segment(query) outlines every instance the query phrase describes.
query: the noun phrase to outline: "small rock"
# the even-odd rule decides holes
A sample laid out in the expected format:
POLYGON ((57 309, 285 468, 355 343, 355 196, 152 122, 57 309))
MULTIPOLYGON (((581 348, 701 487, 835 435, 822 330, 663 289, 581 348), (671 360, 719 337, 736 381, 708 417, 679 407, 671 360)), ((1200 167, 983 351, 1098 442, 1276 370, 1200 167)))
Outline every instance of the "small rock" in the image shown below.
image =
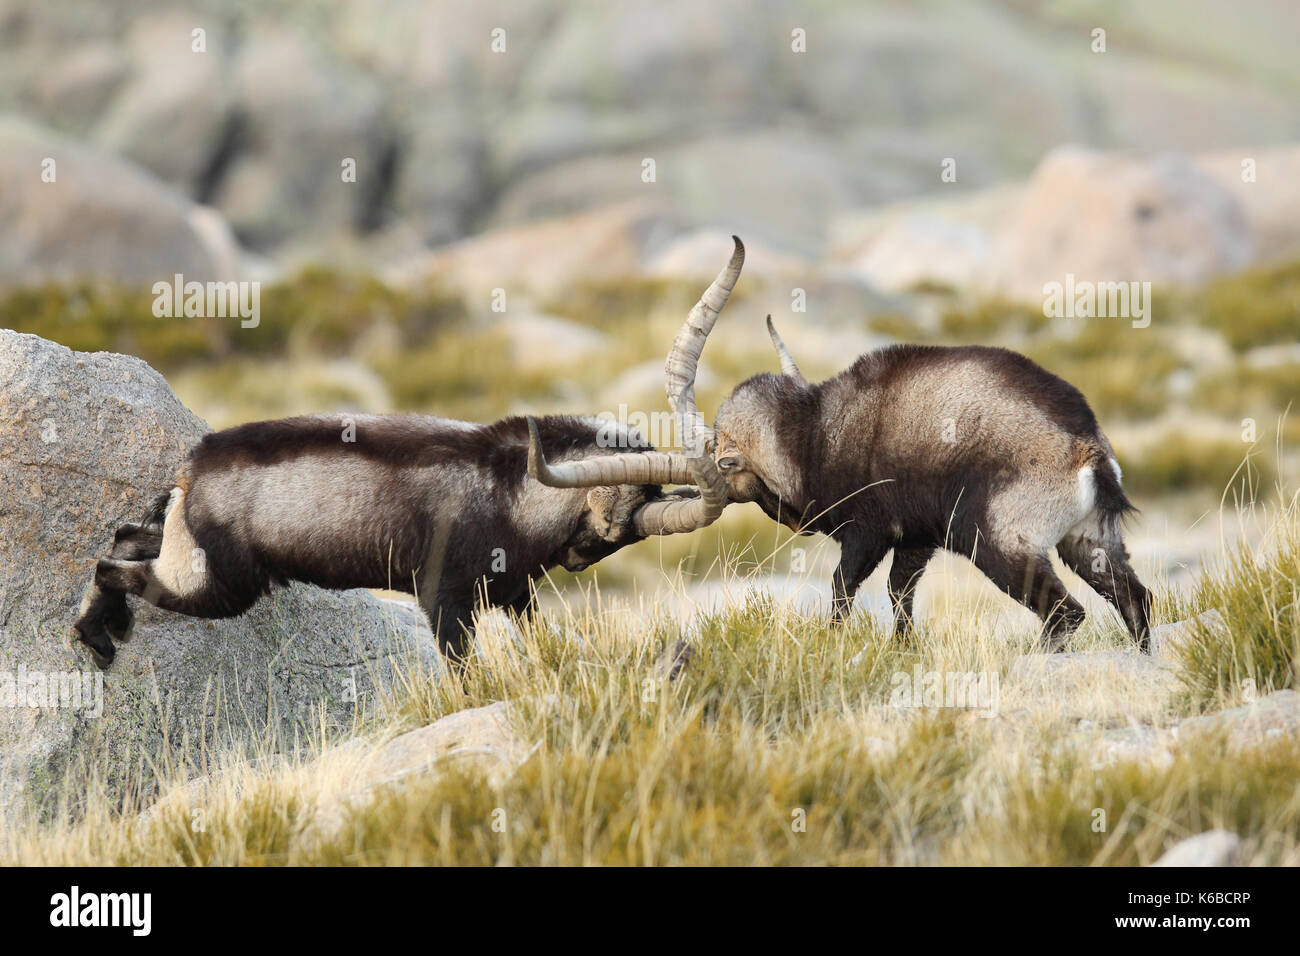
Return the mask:
POLYGON ((1093 749, 1093 767, 1099 768, 1120 762, 1137 761, 1159 767, 1166 767, 1173 763, 1174 757, 1172 749, 1176 743, 1176 736, 1172 731, 1143 727, 1132 727, 1106 730, 1099 735, 1090 735, 1093 749))
POLYGON ((1226 830, 1216 829, 1180 841, 1164 853, 1152 866, 1157 867, 1219 867, 1232 865, 1244 842, 1236 834, 1226 830))
POLYGON ((496 318, 490 327, 504 335, 508 343, 513 367, 517 370, 542 372, 572 365, 610 348, 609 338, 605 334, 570 320, 525 309, 521 309, 496 318))
POLYGON ((881 759, 889 759, 897 755, 898 747, 896 741, 877 736, 866 736, 862 742, 863 746, 867 753, 874 758, 881 759))
POLYGON ((500 787, 536 749, 515 735, 510 726, 510 705, 505 701, 449 714, 429 725, 401 735, 380 746, 360 764, 353 781, 355 789, 321 804, 295 842, 299 849, 309 849, 335 836, 345 824, 348 812, 366 806, 378 796, 382 788, 400 783, 408 778, 437 771, 453 763, 479 770, 491 786, 500 787))
POLYGON ((1251 703, 1218 713, 1186 720, 1179 727, 1180 738, 1190 732, 1227 732, 1230 747, 1244 748, 1284 736, 1300 736, 1300 693, 1290 688, 1269 694, 1251 703))
POLYGON ((1211 609, 1191 618, 1158 626, 1152 629, 1150 633, 1152 656, 1164 660, 1170 659, 1178 648, 1193 634, 1198 626, 1213 628, 1221 626, 1224 622, 1223 614, 1218 609, 1211 609))

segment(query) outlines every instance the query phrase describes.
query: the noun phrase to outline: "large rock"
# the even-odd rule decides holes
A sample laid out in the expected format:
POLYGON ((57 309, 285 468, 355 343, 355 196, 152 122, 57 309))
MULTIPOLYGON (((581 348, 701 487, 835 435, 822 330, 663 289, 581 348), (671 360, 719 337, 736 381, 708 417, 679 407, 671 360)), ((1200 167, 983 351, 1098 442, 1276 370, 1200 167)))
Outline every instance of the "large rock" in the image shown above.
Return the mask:
POLYGON ((474 309, 491 307, 495 288, 504 288, 510 297, 522 289, 530 290, 540 300, 560 296, 583 280, 602 280, 635 274, 680 231, 679 215, 651 198, 604 207, 573 216, 499 229, 402 262, 386 270, 385 278, 401 285, 419 284, 431 278, 457 290, 474 309))
POLYGON ((383 115, 383 98, 375 82, 361 72, 346 68, 294 31, 269 23, 254 23, 233 65, 241 121, 233 154, 214 188, 212 200, 249 244, 260 248, 294 238, 301 239, 378 227, 388 202, 394 174, 394 135, 383 115), (355 181, 344 181, 343 161, 355 161, 355 181))
POLYGON ((1030 301, 1042 301, 1045 283, 1064 283, 1069 273, 1081 281, 1149 281, 1154 284, 1193 283, 1246 266, 1254 252, 1251 228, 1242 206, 1224 186, 1194 166, 1187 157, 1171 155, 1147 159, 1065 147, 1048 154, 1033 175, 1018 206, 998 234, 987 275, 987 290, 1030 301))
MULTIPOLYGON (((220 52, 228 40, 213 24, 203 21, 209 48, 205 53, 193 51, 191 31, 199 24, 194 13, 173 12, 140 18, 131 24, 123 44, 132 65, 130 77, 117 92, 96 131, 95 138, 100 144, 134 161, 191 196, 200 195, 209 187, 203 180, 212 173, 213 157, 229 145, 221 142, 231 132, 234 97, 223 76, 228 70, 220 52)), ((96 69, 105 73, 110 65, 88 51, 84 56, 90 61, 82 70, 96 69)))
POLYGON ((500 701, 490 705, 452 713, 428 725, 402 734, 369 751, 344 773, 347 790, 317 805, 307 827, 295 837, 296 848, 303 851, 340 835, 350 813, 363 809, 388 789, 453 768, 482 777, 490 786, 501 787, 540 745, 521 738, 512 727, 515 717, 510 703, 500 701))
POLYGON ((1216 713, 1189 719, 1180 724, 1179 735, 1202 734, 1222 737, 1230 748, 1245 749, 1282 740, 1293 739, 1300 735, 1300 693, 1292 689, 1283 689, 1266 695, 1247 704, 1216 713))
POLYGON ((435 669, 438 657, 426 624, 415 606, 381 601, 364 592, 327 592, 301 585, 278 591, 241 617, 220 622, 186 618, 137 603, 134 633, 107 672, 98 672, 69 632, 97 557, 108 550, 116 526, 139 518, 154 497, 171 487, 176 466, 207 427, 179 403, 161 376, 137 358, 105 353, 77 353, 34 336, 0 330, 0 815, 35 805, 48 809, 62 794, 74 799, 82 768, 92 763, 116 795, 149 778, 149 759, 169 744, 174 758, 191 763, 215 740, 240 743, 292 740, 294 731, 317 726, 322 707, 328 724, 343 725, 378 692, 398 664, 435 669), (54 707, 42 688, 50 677, 86 693, 81 706, 54 707))
POLYGON ((933 199, 909 201, 840 215, 831 223, 829 257, 875 288, 888 292, 904 292, 926 282, 961 289, 976 285, 985 269, 989 269, 996 233, 1019 203, 1025 187, 1018 185, 994 187, 973 193, 963 192, 953 183, 933 199))
POLYGON ((1266 149, 1240 149, 1195 157, 1197 167, 1215 179, 1242 204, 1254 233, 1257 258, 1262 262, 1288 261, 1300 255, 1300 147, 1291 146, 1266 149), (1243 165, 1249 159, 1250 167, 1243 165))
POLYGON ((148 284, 182 273, 188 280, 229 279, 238 267, 239 249, 214 211, 194 204, 132 164, 70 141, 50 131, 13 118, 0 118, 0 220, 7 225, 0 233, 0 285, 99 275, 148 284), (42 180, 46 168, 53 169, 53 181, 42 180))
MULTIPOLYGON (((19 110, 61 130, 124 150, 180 190, 193 190, 199 174, 247 243, 278 252, 336 251, 340 229, 376 240, 375 221, 428 244, 460 239, 485 226, 569 213, 654 190, 750 236, 764 234, 812 255, 833 213, 939 190, 940 162, 953 158, 962 190, 1025 177, 1048 148, 1061 143, 1195 152, 1294 139, 1294 5, 1287 0, 1256 0, 1246 18, 1201 2, 1192 16, 1178 0, 1117 5, 1105 16, 1111 51, 1092 54, 1087 14, 988 0, 948 3, 791 4, 676 0, 567 4, 554 0, 350 0, 325 15, 312 3, 232 4, 208 0, 101 0, 92 4, 0 0, 0 110, 19 110), (343 155, 357 157, 359 182, 345 187, 337 176, 343 155), (655 187, 639 182, 640 159, 660 161, 655 187), (189 30, 207 29, 207 53, 190 53, 189 30), (806 54, 791 49, 794 29, 805 31, 806 54), (492 47, 496 29, 505 30, 506 49, 492 47)), ((953 245, 964 258, 972 244, 932 222, 909 223, 902 253, 867 263, 874 270, 901 272, 953 245)), ((1262 165, 1256 201, 1263 212, 1271 189, 1294 190, 1262 165)))

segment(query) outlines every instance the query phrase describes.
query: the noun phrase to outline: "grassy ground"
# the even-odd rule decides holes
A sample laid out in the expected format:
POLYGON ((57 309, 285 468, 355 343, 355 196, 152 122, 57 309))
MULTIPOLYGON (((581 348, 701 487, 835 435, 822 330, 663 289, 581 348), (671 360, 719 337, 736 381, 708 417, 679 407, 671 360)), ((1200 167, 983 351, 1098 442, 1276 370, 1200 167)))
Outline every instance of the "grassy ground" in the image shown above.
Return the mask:
MULTIPOLYGON (((14 827, 0 834, 0 863, 998 863, 1138 864, 1151 862, 1175 840, 1219 825, 1247 837, 1249 862, 1300 864, 1300 742, 1290 733, 1241 749, 1210 733, 1167 734, 1177 722, 1295 684, 1300 624, 1300 522, 1289 508, 1222 549, 1190 589, 1157 582, 1163 622, 1217 607, 1225 617, 1197 625, 1179 649, 1158 665, 1130 654, 1120 621, 1098 601, 1069 658, 1033 656, 1036 620, 948 561, 929 572, 920 597, 922 632, 912 645, 896 644, 865 611, 850 628, 833 629, 796 599, 747 592, 802 574, 824 587, 834 554, 797 562, 790 537, 747 505, 700 534, 642 542, 576 579, 558 573, 541 617, 521 629, 485 628, 464 686, 418 671, 345 734, 325 733, 291 759, 271 736, 250 753, 233 745, 201 794, 185 786, 185 769, 161 770, 166 797, 151 816, 92 792, 85 815, 14 827), (354 788, 366 753, 404 731, 495 701, 512 701, 511 731, 529 756, 511 774, 491 776, 459 763, 406 782, 351 810, 324 838, 306 839, 327 808, 354 788), (901 674, 997 678, 994 717, 959 707, 891 706, 901 674), (656 680, 653 662, 686 632, 697 655, 677 682, 656 680), (706 576, 725 599, 690 613, 706 576)), ((140 291, 98 286, 13 290, 0 299, 0 323, 80 348, 131 351, 161 368, 186 403, 216 425, 313 410, 412 410, 484 421, 513 410, 596 412, 611 382, 661 354, 699 288, 663 280, 591 284, 541 308, 606 336, 601 359, 536 373, 513 365, 499 327, 440 289, 394 291, 366 277, 310 271, 266 290, 261 330, 153 318, 140 291)), ((1046 321, 1033 307, 963 300, 947 289, 919 289, 913 313, 838 316, 839 326, 912 340, 1015 346, 1082 388, 1117 447, 1146 528, 1188 527, 1164 509, 1175 500, 1191 516, 1270 499, 1293 482, 1300 359, 1285 348, 1298 332, 1295 264, 1219 280, 1204 289, 1157 297, 1151 327, 1046 321)), ((773 364, 765 340, 709 353, 713 382, 700 384, 701 407, 711 408, 734 381, 773 364)), ((662 387, 650 378, 622 402, 658 410, 662 387)), ((817 318, 782 330, 797 352, 820 334, 817 318)), ((1144 567, 1168 570, 1178 541, 1158 541, 1144 567)), ((774 296, 748 287, 732 306, 750 314, 774 296)), ((838 370, 813 359, 803 363, 810 377, 838 370)))
POLYGON ((656 676, 655 660, 686 631, 660 600, 632 607, 594 595, 550 610, 520 629, 485 628, 463 684, 417 672, 347 734, 322 738, 295 758, 227 754, 203 791, 184 786, 180 773, 152 815, 93 796, 86 817, 13 828, 0 836, 0 863, 157 864, 1146 864, 1181 838, 1219 826, 1244 836, 1248 863, 1300 865, 1300 742, 1292 733, 1231 744, 1222 730, 1185 731, 1153 751, 1141 743, 1183 720, 1295 684, 1300 650, 1300 523, 1294 506, 1271 518, 1261 541, 1227 553, 1195 591, 1159 593, 1160 621, 1214 607, 1225 615, 1155 662, 1136 654, 1114 614, 1093 613, 1065 657, 1035 653, 1036 621, 987 588, 969 594, 945 578, 931 584, 912 643, 895 642, 865 613, 844 629, 762 596, 696 615, 688 632, 696 654, 675 682, 656 676), (510 730, 526 756, 504 775, 464 762, 381 789, 321 831, 317 817, 356 787, 357 768, 378 743, 438 718, 498 701, 512 701, 510 730), (957 702, 899 696, 908 680, 926 674, 983 676, 996 693, 957 702))

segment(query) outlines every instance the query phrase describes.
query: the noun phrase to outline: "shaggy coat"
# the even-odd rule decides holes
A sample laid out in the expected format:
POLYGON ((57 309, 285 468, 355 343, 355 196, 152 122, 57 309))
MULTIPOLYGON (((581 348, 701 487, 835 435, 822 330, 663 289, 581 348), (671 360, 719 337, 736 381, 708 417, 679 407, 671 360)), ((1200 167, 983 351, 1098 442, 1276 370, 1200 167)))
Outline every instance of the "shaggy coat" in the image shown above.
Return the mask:
POLYGON ((1044 644, 1059 650, 1084 617, 1083 607, 1069 594, 1049 563, 1051 550, 1118 609, 1137 644, 1148 650, 1150 597, 1132 569, 1120 532, 1121 519, 1134 509, 1122 490, 1119 464, 1090 407, 1077 389, 1021 355, 1001 348, 898 345, 867 353, 841 374, 821 384, 808 384, 795 374, 756 376, 738 386, 720 408, 715 422, 717 467, 727 476, 732 500, 755 500, 769 516, 799 531, 825 533, 841 544, 841 559, 833 581, 835 618, 845 617, 860 584, 893 549, 889 588, 900 633, 910 628, 914 587, 929 559, 939 547, 967 556, 999 587, 1042 617, 1044 644))
MULTIPOLYGON (((210 619, 240 615, 273 587, 297 580, 330 589, 389 588, 416 594, 446 655, 461 659, 477 600, 523 613, 530 605, 532 580, 556 565, 576 572, 644 536, 632 520, 639 506, 661 497, 660 485, 621 485, 584 489, 546 487, 528 475, 529 430, 526 419, 512 416, 487 426, 421 416, 317 416, 248 424, 204 436, 178 471, 175 488, 159 497, 142 522, 118 528, 110 555, 100 559, 75 629, 99 666, 107 668, 116 653, 111 638, 126 640, 133 619, 124 595, 135 594, 163 609, 210 619)), ((553 415, 535 420, 546 452, 553 461, 650 448, 638 434, 624 430, 612 437, 610 422, 553 415)))

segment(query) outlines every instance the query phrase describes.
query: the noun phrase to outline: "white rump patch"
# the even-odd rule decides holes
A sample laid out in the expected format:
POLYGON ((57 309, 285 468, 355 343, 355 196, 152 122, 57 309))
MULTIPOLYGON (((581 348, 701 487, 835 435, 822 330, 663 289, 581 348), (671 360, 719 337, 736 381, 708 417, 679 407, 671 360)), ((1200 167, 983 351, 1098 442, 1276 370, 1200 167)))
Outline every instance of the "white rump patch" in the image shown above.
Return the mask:
POLYGON ((1115 474, 1117 481, 1122 481, 1122 471, 1118 461, 1114 458, 1109 459, 1109 463, 1115 474))
POLYGON ((1096 486, 1094 476, 1094 469, 1092 465, 1085 465, 1078 471, 1078 486, 1076 496, 1076 500, 1080 516, 1087 516, 1093 509, 1096 502, 1096 486))

